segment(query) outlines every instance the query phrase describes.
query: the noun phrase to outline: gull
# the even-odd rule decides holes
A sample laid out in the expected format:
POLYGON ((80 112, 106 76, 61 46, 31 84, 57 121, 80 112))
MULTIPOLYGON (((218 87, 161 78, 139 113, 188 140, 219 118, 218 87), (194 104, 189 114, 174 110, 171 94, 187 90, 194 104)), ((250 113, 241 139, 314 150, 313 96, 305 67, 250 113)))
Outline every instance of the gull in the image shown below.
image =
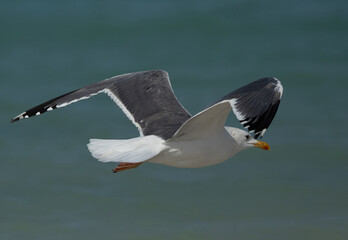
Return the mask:
POLYGON ((114 173, 134 168, 145 162, 149 162, 182 168, 198 168, 218 164, 231 158, 239 152, 254 147, 269 150, 270 146, 266 143, 256 139, 263 136, 276 114, 283 92, 282 84, 278 79, 271 77, 263 78, 250 83, 231 92, 207 108, 192 116, 181 104, 177 99, 173 91, 167 72, 162 70, 151 70, 118 75, 70 92, 45 102, 22 113, 11 120, 13 122, 42 114, 55 109, 64 107, 72 103, 89 98, 99 93, 106 93, 118 106, 138 129, 140 136, 128 139, 91 139, 87 146, 93 157, 102 162, 118 162, 118 166, 113 169, 114 173), (228 116, 231 111, 246 130, 225 125, 228 116))

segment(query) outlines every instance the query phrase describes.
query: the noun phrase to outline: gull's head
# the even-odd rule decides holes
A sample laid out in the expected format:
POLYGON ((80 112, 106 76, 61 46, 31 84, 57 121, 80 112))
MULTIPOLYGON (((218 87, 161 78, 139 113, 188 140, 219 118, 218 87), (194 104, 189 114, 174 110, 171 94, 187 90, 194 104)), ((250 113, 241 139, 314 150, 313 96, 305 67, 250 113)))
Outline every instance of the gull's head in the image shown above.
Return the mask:
POLYGON ((255 139, 246 131, 241 129, 229 127, 226 127, 227 131, 242 149, 246 149, 248 148, 255 147, 260 148, 264 150, 270 150, 270 146, 266 143, 255 139))

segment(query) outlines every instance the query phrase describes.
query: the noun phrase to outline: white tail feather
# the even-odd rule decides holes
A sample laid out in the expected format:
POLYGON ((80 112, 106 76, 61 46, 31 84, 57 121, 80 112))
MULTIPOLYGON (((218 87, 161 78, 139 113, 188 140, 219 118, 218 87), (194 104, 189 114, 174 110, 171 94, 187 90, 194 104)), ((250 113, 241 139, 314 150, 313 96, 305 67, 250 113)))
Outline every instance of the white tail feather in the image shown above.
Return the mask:
POLYGON ((167 147, 162 143, 166 142, 161 138, 154 135, 151 135, 124 140, 112 140, 94 139, 90 139, 90 142, 87 146, 93 157, 97 159, 102 162, 125 162, 134 163, 146 161, 160 153, 160 152, 167 147))

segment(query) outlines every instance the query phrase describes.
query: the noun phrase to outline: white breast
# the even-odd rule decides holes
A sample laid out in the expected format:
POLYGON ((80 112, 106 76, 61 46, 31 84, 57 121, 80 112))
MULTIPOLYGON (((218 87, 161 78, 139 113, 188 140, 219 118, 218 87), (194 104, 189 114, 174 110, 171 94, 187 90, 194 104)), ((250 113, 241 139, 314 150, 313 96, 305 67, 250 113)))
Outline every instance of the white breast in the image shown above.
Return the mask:
POLYGON ((198 168, 217 164, 222 162, 230 158, 234 155, 241 150, 238 145, 234 140, 228 133, 227 131, 222 131, 224 132, 219 132, 215 135, 204 138, 188 140, 189 139, 181 140, 179 138, 172 141, 168 141, 164 144, 168 147, 155 157, 149 160, 150 162, 162 164, 174 167, 189 168, 198 168))

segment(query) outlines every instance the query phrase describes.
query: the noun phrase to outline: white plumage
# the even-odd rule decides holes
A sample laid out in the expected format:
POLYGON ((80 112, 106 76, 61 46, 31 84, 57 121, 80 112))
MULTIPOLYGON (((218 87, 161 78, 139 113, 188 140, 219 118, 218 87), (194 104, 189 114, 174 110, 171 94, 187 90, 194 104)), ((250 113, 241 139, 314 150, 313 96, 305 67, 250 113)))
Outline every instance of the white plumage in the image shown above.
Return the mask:
POLYGON ((94 157, 103 162, 122 162, 137 163, 147 161, 174 167, 189 168, 198 168, 218 164, 232 157, 240 151, 251 147, 258 146, 265 149, 269 149, 268 145, 253 138, 245 131, 237 128, 227 127, 224 126, 225 119, 230 111, 231 106, 229 101, 223 101, 197 114, 191 118, 181 126, 171 139, 165 141, 160 137, 153 135, 145 136, 124 140, 109 140, 91 139, 88 148, 94 157))
POLYGON ((90 142, 87 146, 93 157, 97 158, 100 162, 126 162, 135 163, 144 161, 149 159, 155 156, 165 149, 167 147, 162 144, 166 141, 158 137, 153 135, 143 136, 129 139, 121 140, 112 140, 94 139, 90 139, 90 142))

